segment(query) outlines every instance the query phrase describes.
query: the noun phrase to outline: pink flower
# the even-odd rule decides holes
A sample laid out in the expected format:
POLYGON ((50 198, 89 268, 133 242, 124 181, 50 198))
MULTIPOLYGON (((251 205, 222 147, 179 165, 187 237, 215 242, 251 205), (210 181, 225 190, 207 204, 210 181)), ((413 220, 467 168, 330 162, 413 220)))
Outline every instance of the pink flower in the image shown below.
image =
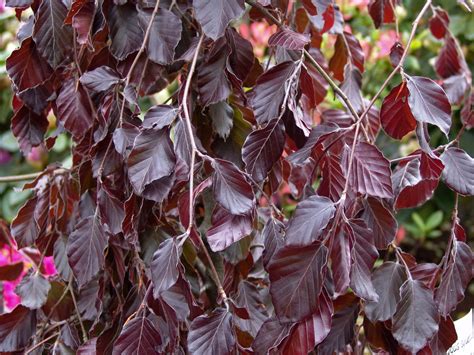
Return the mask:
POLYGON ((57 271, 55 267, 53 257, 45 257, 43 261, 43 265, 44 273, 49 276, 53 276, 57 274, 57 271))
POLYGON ((265 22, 254 22, 249 25, 245 24, 241 24, 239 30, 240 34, 246 39, 250 41, 253 47, 255 56, 261 59, 265 53, 265 48, 271 35, 275 33, 277 29, 276 25, 269 25, 265 22))
POLYGON ((397 35, 396 31, 392 30, 388 30, 380 33, 380 37, 378 41, 377 42, 376 46, 378 50, 377 59, 382 58, 389 56, 391 48, 397 40, 397 35))

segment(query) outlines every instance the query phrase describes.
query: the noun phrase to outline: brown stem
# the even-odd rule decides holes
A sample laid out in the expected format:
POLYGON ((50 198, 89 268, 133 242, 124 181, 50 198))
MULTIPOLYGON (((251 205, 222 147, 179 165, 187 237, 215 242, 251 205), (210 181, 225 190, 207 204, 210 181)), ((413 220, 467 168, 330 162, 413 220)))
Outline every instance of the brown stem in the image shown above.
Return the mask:
MULTIPOLYGON (((193 202, 194 198, 194 167, 196 154, 201 155, 201 154, 198 150, 195 140, 188 105, 188 97, 192 79, 196 66, 198 56, 204 37, 205 36, 201 36, 195 51, 187 77, 183 94, 182 109, 187 130, 191 145, 191 158, 189 176, 189 210, 188 212, 189 222, 185 233, 189 235, 193 226, 194 214, 194 206, 193 202)), ((221 283, 217 271, 205 244, 201 237, 198 237, 202 249, 211 268, 214 280, 218 288, 218 292, 225 302, 227 300, 227 296, 221 283)))
POLYGON ((88 341, 88 338, 86 330, 84 325, 79 311, 74 293, 74 291, 72 287, 72 274, 70 279, 68 287, 75 309, 80 325, 83 337, 83 341, 86 342, 88 341))
POLYGON ((25 354, 29 354, 31 353, 39 347, 50 340, 54 338, 59 336, 60 334, 60 332, 57 332, 44 339, 30 348, 25 351, 25 354))
MULTIPOLYGON (((26 174, 18 175, 4 176, 0 176, 0 183, 18 182, 28 180, 33 180, 45 172, 41 171, 39 172, 26 174)), ((53 171, 54 176, 55 175, 60 175, 65 173, 69 171, 69 170, 62 168, 60 168, 53 171)))

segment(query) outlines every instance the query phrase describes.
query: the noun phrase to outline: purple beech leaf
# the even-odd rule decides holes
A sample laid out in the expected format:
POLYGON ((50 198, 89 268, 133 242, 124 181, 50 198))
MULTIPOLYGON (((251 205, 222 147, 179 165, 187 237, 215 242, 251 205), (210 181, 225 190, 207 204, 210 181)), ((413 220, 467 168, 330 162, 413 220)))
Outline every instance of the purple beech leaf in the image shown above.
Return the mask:
POLYGON ((334 204, 329 198, 321 196, 315 195, 304 200, 299 203, 293 216, 290 220, 286 230, 286 236, 285 241, 286 245, 299 246, 305 246, 310 244, 319 238, 330 221, 333 217, 336 209, 334 204))
POLYGON ((35 242, 39 235, 39 227, 36 222, 34 217, 38 199, 39 198, 35 197, 28 200, 20 209, 16 217, 12 222, 11 227, 11 233, 13 238, 15 238, 17 244, 20 249, 28 246, 32 246, 35 242))
POLYGON ((277 317, 273 317, 266 320, 262 325, 260 329, 253 342, 252 347, 256 354, 263 355, 271 353, 277 349, 284 340, 288 337, 293 326, 293 323, 281 322, 277 317))
POLYGON ((110 36, 111 40, 110 51, 115 58, 119 60, 124 60, 130 54, 139 50, 144 37, 144 33, 140 25, 140 17, 135 5, 129 3, 124 5, 112 5, 110 10, 108 23, 110 31, 110 36))
POLYGON ((147 128, 142 130, 140 134, 135 139, 133 147, 127 160, 128 170, 128 175, 131 183, 136 193, 141 195, 148 186, 157 181, 170 175, 174 170, 176 163, 176 159, 168 129, 161 129, 147 128))
POLYGON ((250 316, 250 319, 243 319, 236 317, 235 320, 236 325, 242 330, 249 333, 252 337, 256 336, 262 325, 266 321, 268 317, 265 305, 262 297, 257 287, 253 284, 244 280, 239 283, 237 298, 235 300, 238 305, 247 309, 250 316))
POLYGON ((245 9, 244 0, 193 0, 193 6, 196 14, 196 18, 202 27, 204 33, 214 41, 223 36, 228 25, 232 20, 236 19, 242 15, 245 9))
POLYGON ((456 147, 450 147, 444 151, 440 158, 445 166, 442 175, 444 182, 453 190, 463 195, 474 195, 474 159, 467 154, 464 150, 456 147))
POLYGON ((322 163, 321 171, 322 179, 318 188, 317 192, 319 195, 328 197, 335 202, 339 200, 342 194, 346 182, 346 178, 345 174, 341 165, 341 156, 328 152, 325 156, 322 163))
POLYGON ((246 80, 254 64, 255 59, 252 44, 248 40, 243 38, 233 27, 229 27, 226 32, 226 36, 227 42, 231 50, 228 60, 227 69, 232 73, 242 82, 246 80))
POLYGON ((166 291, 170 288, 177 282, 179 275, 179 268, 178 268, 180 256, 182 251, 179 242, 176 238, 168 238, 160 244, 158 250, 154 253, 151 265, 151 277, 153 284, 153 295, 156 300, 162 292, 166 291))
MULTIPOLYGON (((154 18, 146 49, 148 57, 150 60, 158 64, 170 64, 174 59, 175 50, 181 38, 181 32, 182 28, 181 19, 172 12, 168 10, 161 8, 154 18)), ((140 12, 141 21, 139 23, 142 27, 143 32, 145 32, 150 21, 152 11, 148 10, 144 10, 140 12)))
POLYGON ((39 53, 46 59, 54 70, 67 58, 72 47, 72 32, 70 26, 64 26, 63 23, 68 11, 66 7, 62 1, 48 0, 41 1, 41 2, 36 14, 33 36, 35 42, 39 53))
POLYGON ((390 61, 393 68, 397 67, 400 62, 401 58, 403 55, 404 49, 403 45, 399 42, 398 41, 394 43, 390 50, 390 61))
POLYGON ((453 243, 449 254, 445 256, 446 265, 441 276, 441 281, 438 287, 435 291, 435 300, 441 315, 444 317, 448 316, 456 307, 456 306, 464 297, 465 290, 472 278, 473 255, 470 246, 463 242, 456 240, 453 235, 453 243))
POLYGON ((460 73, 462 68, 461 60, 456 46, 456 40, 452 37, 447 37, 445 40, 445 44, 441 50, 435 64, 435 68, 437 73, 441 78, 445 79, 460 73))
POLYGON ((230 84, 226 74, 225 67, 226 67, 230 50, 224 38, 214 43, 208 58, 198 69, 198 89, 201 102, 206 106, 226 100, 231 92, 230 84))
POLYGON ((332 319, 332 323, 330 331, 322 343, 318 347, 318 354, 332 354, 335 352, 342 352, 346 350, 346 345, 352 342, 354 335, 356 322, 359 311, 358 303, 343 308, 335 313, 332 319))
POLYGON ((234 215, 230 213, 225 209, 221 208, 216 208, 212 216, 212 225, 208 230, 206 236, 211 250, 215 252, 222 251, 229 247, 251 233, 252 231, 252 216, 247 214, 243 215, 234 215))
POLYGON ((113 350, 113 355, 126 354, 151 354, 158 353, 158 349, 161 344, 161 337, 159 331, 154 325, 152 321, 143 315, 126 322, 120 334, 114 343, 113 350))
POLYGON ((222 354, 230 354, 234 352, 236 341, 233 328, 233 318, 231 313, 222 308, 218 308, 210 315, 203 315, 198 317, 193 320, 190 326, 188 336, 188 349, 191 354, 209 355, 222 354))
POLYGON ((292 328, 292 333, 289 340, 285 344, 285 351, 297 355, 303 353, 309 353, 317 345, 324 340, 331 330, 332 316, 334 312, 332 301, 324 288, 318 299, 319 309, 310 317, 303 321, 299 322, 297 326, 292 328))
POLYGON ((94 92, 102 92, 110 90, 113 87, 118 84, 121 80, 117 72, 111 68, 107 66, 102 66, 90 71, 86 72, 81 76, 80 81, 83 86, 90 90, 94 92))
POLYGON ((341 86, 341 90, 345 93, 351 102, 355 110, 359 112, 363 111, 363 101, 361 93, 362 79, 362 75, 358 68, 354 68, 353 69, 351 65, 347 65, 345 69, 344 81, 341 86))
POLYGON ((413 115, 417 121, 432 124, 438 126, 447 137, 451 126, 451 106, 444 90, 432 80, 428 78, 416 76, 408 77, 407 86, 410 94, 408 98, 408 102, 413 115))
POLYGON ((33 271, 23 277, 18 285, 14 291, 20 296, 22 305, 30 309, 37 309, 43 306, 46 302, 48 295, 51 286, 49 282, 44 276, 39 273, 33 271))
POLYGON ((295 74, 296 66, 294 62, 287 61, 277 65, 265 72, 258 78, 253 90, 253 93, 250 99, 250 103, 254 111, 255 117, 259 124, 264 124, 280 116, 281 108, 286 93, 289 89, 289 83, 295 74))
POLYGON ((332 262, 331 265, 332 276, 334 284, 334 291, 336 295, 340 295, 344 294, 349 286, 352 260, 351 258, 354 242, 354 234, 345 222, 339 229, 338 233, 335 234, 332 244, 331 257, 332 262))
POLYGON ((268 41, 268 46, 279 46, 289 50, 300 50, 304 49, 305 45, 309 43, 310 39, 308 35, 302 34, 294 31, 287 27, 283 27, 271 36, 268 41))
POLYGON ((130 152, 133 147, 133 144, 136 137, 140 132, 139 128, 133 124, 127 122, 123 122, 121 127, 115 129, 113 133, 113 141, 115 149, 118 153, 127 158, 130 152))
POLYGON ((280 221, 274 218, 269 218, 263 229, 262 234, 262 238, 264 242, 264 249, 262 255, 262 259, 264 267, 267 268, 274 254, 284 243, 285 225, 280 221))
POLYGON ((109 231, 114 235, 118 234, 122 232, 122 224, 125 217, 124 205, 120 199, 109 189, 104 185, 100 190, 98 194, 98 199, 99 211, 102 222, 106 224, 109 231))
POLYGON ((145 128, 151 128, 162 129, 170 125, 174 122, 178 115, 178 109, 172 106, 166 105, 157 105, 150 108, 146 113, 144 117, 143 126, 145 128))
POLYGON ((420 281, 409 279, 402 285, 400 292, 400 299, 398 303, 397 308, 392 320, 392 329, 393 335, 403 348, 414 353, 416 353, 423 348, 430 339, 435 335, 438 330, 439 315, 433 297, 432 291, 424 286, 420 281))
POLYGON ((105 261, 104 251, 107 245, 108 238, 105 231, 104 227, 98 217, 94 216, 89 216, 79 221, 76 225, 74 230, 69 237, 67 247, 67 252, 69 263, 78 282, 80 288, 90 281, 98 274, 100 270, 103 270, 105 261))
POLYGON ((5 4, 7 7, 24 8, 31 6, 31 5, 33 2, 33 0, 6 0, 5 3, 5 4))
MULTIPOLYGON (((88 2, 83 3, 81 7, 73 16, 71 22, 72 27, 76 30, 77 36, 77 43, 81 45, 91 45, 91 32, 95 16, 97 11, 95 2, 88 2)), ((68 20, 72 9, 71 9, 65 21, 68 20)))
POLYGON ((367 225, 373 233, 374 241, 374 245, 379 249, 386 249, 389 244, 394 240, 398 227, 397 221, 390 210, 385 207, 382 202, 375 198, 370 197, 363 201, 364 209, 360 217, 367 225))
POLYGON ((217 103, 213 104, 209 107, 209 115, 212 121, 212 125, 214 130, 222 139, 226 140, 231 132, 233 126, 234 114, 234 110, 226 101, 222 101, 217 103))
POLYGON ((83 87, 73 79, 69 79, 63 85, 56 101, 57 107, 57 115, 59 120, 68 131, 73 134, 74 137, 78 139, 82 138, 93 124, 94 120, 87 94, 83 87))
POLYGON ((382 104, 380 115, 381 124, 386 133, 391 137, 397 139, 401 139, 407 134, 414 131, 416 127, 416 121, 408 104, 409 91, 406 84, 403 83, 392 89, 388 96, 386 96, 382 104))
POLYGON ((327 265, 328 251, 326 247, 318 242, 313 244, 301 247, 285 246, 276 251, 268 267, 269 276, 271 281, 270 288, 270 292, 275 309, 276 315, 283 321, 300 321, 316 312, 318 308, 317 298, 321 292, 327 265))
POLYGON ((47 118, 43 114, 39 115, 23 105, 14 115, 11 122, 11 130, 16 139, 18 140, 20 148, 23 154, 26 155, 30 152, 33 147, 39 146, 43 142, 45 134, 49 125, 47 118))
POLYGON ((377 321, 384 321, 389 319, 392 317, 396 310, 397 305, 400 300, 400 288, 407 278, 405 270, 402 264, 391 262, 385 262, 372 273, 372 281, 375 291, 378 295, 378 301, 370 301, 366 303, 365 308, 366 315, 372 322, 377 321))
POLYGON ((81 288, 78 297, 78 310, 81 315, 82 319, 91 320, 96 320, 100 306, 102 302, 99 296, 99 282, 96 277, 81 288))
POLYGON ((373 266, 379 255, 373 241, 373 233, 367 226, 363 220, 359 219, 349 219, 348 227, 350 228, 353 235, 354 245, 352 252, 352 259, 353 261, 350 276, 350 286, 354 291, 355 294, 366 301, 376 301, 378 296, 371 281, 371 273, 373 266))
POLYGON ((324 145, 325 140, 335 135, 335 132, 341 131, 341 128, 337 124, 330 122, 326 123, 323 123, 313 127, 304 146, 292 154, 286 159, 294 165, 300 165, 306 162, 307 159, 310 158, 319 146, 324 145))
POLYGON ((242 159, 246 166, 247 173, 252 177, 254 181, 259 182, 265 180, 269 172, 281 156, 285 143, 285 139, 284 126, 276 119, 271 121, 263 128, 255 130, 248 135, 242 149, 242 159))
POLYGON ((398 0, 371 0, 369 4, 369 13, 373 20, 375 27, 377 28, 381 27, 382 24, 386 23, 390 23, 394 22, 395 17, 393 5, 394 7, 398 2, 398 0))
POLYGON ((37 320, 36 315, 36 311, 32 311, 22 305, 18 305, 9 313, 0 314, 0 351, 11 353, 24 349, 28 344, 35 332, 37 320))
POLYGON ((54 73, 48 63, 42 60, 38 52, 32 39, 28 38, 21 43, 21 47, 13 52, 6 60, 6 69, 9 76, 15 85, 17 89, 21 92, 39 85, 47 80, 54 73))
POLYGON ((436 334, 430 342, 430 346, 432 353, 439 354, 443 354, 448 353, 448 351, 458 339, 456 329, 454 323, 449 316, 446 318, 440 317, 439 330, 437 334, 436 334))
POLYGON ((352 166, 350 174, 350 185, 355 191, 360 193, 375 197, 386 198, 391 198, 393 195, 392 189, 390 163, 375 146, 364 142, 359 142, 355 147, 352 166))
POLYGON ((215 159, 211 162, 214 169, 214 173, 212 179, 212 186, 215 199, 219 204, 232 214, 238 215, 242 215, 246 214, 252 210, 255 203, 253 191, 244 174, 232 163, 228 161, 220 159, 215 159))
POLYGON ((450 21, 449 16, 447 12, 440 8, 436 8, 433 14, 433 17, 430 19, 429 24, 430 30, 434 37, 438 39, 443 39, 445 36, 450 21))

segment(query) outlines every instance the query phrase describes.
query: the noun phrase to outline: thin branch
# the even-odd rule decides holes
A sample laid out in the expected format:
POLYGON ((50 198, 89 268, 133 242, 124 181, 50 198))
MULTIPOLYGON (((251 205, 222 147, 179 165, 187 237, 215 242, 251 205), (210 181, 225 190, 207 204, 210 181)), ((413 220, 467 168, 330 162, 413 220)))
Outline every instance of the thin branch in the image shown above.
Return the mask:
POLYGON ((60 334, 60 332, 57 332, 44 339, 30 348, 25 351, 25 354, 29 354, 31 353, 39 347, 50 340, 54 338, 59 336, 60 334))
MULTIPOLYGON (((41 171, 39 172, 26 174, 18 175, 4 176, 0 176, 0 183, 4 183, 19 182, 29 180, 33 180, 35 179, 45 172, 46 171, 41 171)), ((69 170, 64 168, 60 168, 53 171, 54 176, 55 175, 59 175, 67 173, 69 170)))
MULTIPOLYGON (((188 212, 189 222, 186 230, 186 234, 189 235, 193 226, 194 214, 194 169, 196 154, 202 156, 197 147, 194 136, 188 105, 188 97, 192 79, 196 66, 197 60, 204 36, 201 36, 197 45, 186 80, 183 96, 182 106, 184 117, 184 122, 186 126, 191 145, 191 158, 189 176, 189 208, 188 212)), ((218 288, 218 292, 227 305, 227 297, 214 264, 205 244, 201 237, 198 237, 202 249, 211 268, 214 280, 218 288)))
POLYGON ((414 38, 420 21, 423 16, 430 6, 433 0, 427 0, 424 6, 413 23, 412 31, 411 32, 402 55, 398 64, 386 79, 382 85, 374 96, 369 103, 367 107, 360 117, 360 121, 366 116, 375 102, 377 100, 393 78, 398 72, 403 70, 403 65, 407 56, 412 42, 414 38))
POLYGON ((68 288, 70 292, 71 296, 75 309, 80 325, 83 336, 83 341, 87 343, 88 339, 87 333, 82 320, 78 307, 72 286, 72 274, 69 283, 68 288))

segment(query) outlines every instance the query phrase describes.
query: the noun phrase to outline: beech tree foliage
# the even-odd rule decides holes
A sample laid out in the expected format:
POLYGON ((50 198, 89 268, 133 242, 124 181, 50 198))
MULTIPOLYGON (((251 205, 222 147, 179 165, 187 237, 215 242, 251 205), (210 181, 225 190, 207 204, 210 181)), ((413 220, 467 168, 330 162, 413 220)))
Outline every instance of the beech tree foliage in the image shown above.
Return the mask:
MULTIPOLYGON (((248 354, 362 353, 366 347, 393 353, 443 354, 457 339, 451 315, 462 299, 473 272, 473 256, 457 210, 458 196, 474 196, 474 159, 458 145, 463 133, 474 126, 472 76, 459 43, 449 29, 449 14, 430 0, 423 1, 409 34, 400 37, 389 54, 393 69, 374 96, 364 93, 365 52, 340 9, 332 0, 6 0, 7 5, 16 9, 18 17, 27 9, 31 14, 18 31, 19 46, 5 62, 14 89, 12 130, 24 155, 40 144, 51 150, 58 135, 65 132, 73 139, 71 168, 52 164, 23 187, 33 193, 10 225, 1 228, 3 241, 23 249, 37 248, 42 256, 17 288, 22 304, 0 316, 0 352, 35 351, 88 354, 248 354), (455 198, 450 239, 440 264, 419 262, 395 241, 398 211, 427 203, 440 183, 448 186, 455 198), (407 71, 406 63, 415 34, 424 29, 441 41, 431 78, 407 71), (257 60, 251 43, 233 25, 243 21, 264 21, 278 28, 268 41, 268 63, 257 60), (409 134, 415 134, 420 148, 393 161, 386 158, 377 138, 383 134, 397 141, 409 134), (279 190, 289 185, 296 201, 294 210, 283 210, 279 190), (58 273, 54 279, 44 277, 41 267, 43 256, 53 256, 58 273), (165 101, 147 108, 143 100, 167 88, 173 94, 165 101), (320 50, 322 39, 333 39, 334 51, 329 57, 320 50), (447 143, 433 147, 430 135, 442 135, 447 143), (57 130, 48 133, 50 111, 57 120, 57 130), (338 108, 324 106, 326 96, 339 100, 338 108)), ((400 0, 371 0, 366 8, 376 28, 399 25, 396 9, 405 6, 400 0)), ((469 2, 458 1, 467 11, 469 2)))

